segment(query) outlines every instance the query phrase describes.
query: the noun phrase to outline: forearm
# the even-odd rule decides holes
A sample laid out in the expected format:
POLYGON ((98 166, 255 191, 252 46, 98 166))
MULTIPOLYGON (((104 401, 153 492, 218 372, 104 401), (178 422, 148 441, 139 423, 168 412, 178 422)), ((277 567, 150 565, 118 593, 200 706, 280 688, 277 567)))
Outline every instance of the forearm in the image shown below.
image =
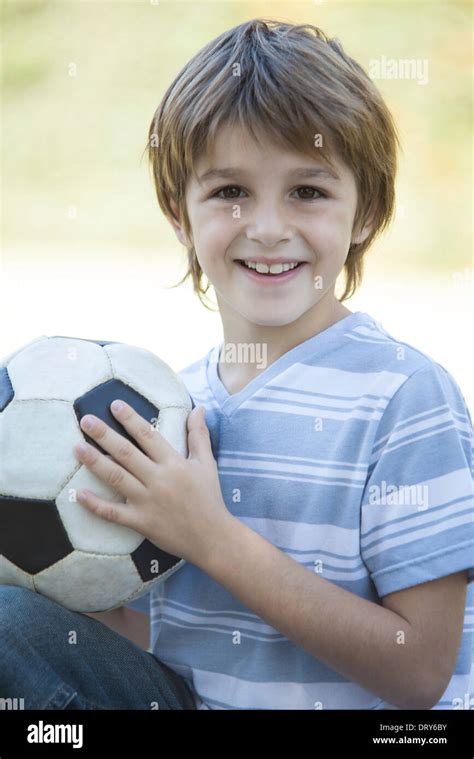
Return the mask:
POLYGON ((87 615, 99 621, 121 635, 127 638, 143 649, 147 650, 149 646, 150 634, 149 618, 147 614, 123 607, 106 612, 87 613, 87 615))
POLYGON ((237 519, 230 516, 216 534, 212 547, 199 564, 202 569, 250 609, 293 642, 327 665, 386 701, 401 708, 427 708, 425 694, 430 694, 430 667, 424 667, 423 646, 409 622, 394 612, 343 589, 303 567, 237 519))

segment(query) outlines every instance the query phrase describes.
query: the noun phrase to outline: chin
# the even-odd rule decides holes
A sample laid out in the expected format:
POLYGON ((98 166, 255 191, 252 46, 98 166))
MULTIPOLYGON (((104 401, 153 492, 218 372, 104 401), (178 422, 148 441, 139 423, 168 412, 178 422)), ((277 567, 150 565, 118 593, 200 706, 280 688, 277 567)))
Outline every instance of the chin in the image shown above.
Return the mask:
POLYGON ((261 327, 284 327, 289 325, 296 321, 301 315, 299 312, 294 314, 277 314, 273 315, 263 314, 254 314, 256 313, 249 314, 243 313, 242 315, 250 322, 261 327))

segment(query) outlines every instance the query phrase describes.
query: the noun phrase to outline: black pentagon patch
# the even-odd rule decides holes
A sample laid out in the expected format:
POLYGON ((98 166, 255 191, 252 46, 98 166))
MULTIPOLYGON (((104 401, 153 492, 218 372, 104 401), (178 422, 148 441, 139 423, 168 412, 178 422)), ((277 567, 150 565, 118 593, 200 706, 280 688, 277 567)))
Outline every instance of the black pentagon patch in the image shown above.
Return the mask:
POLYGON ((14 392, 12 384, 6 367, 0 367, 0 412, 4 410, 14 397, 14 392))
POLYGON ((141 578, 144 582, 156 579, 161 576, 169 569, 176 565, 181 559, 164 551, 152 543, 146 538, 131 555, 133 561, 141 578), (158 573, 152 571, 152 561, 158 561, 158 573))
MULTIPOLYGON (((142 450, 136 441, 115 418, 110 410, 110 405, 114 399, 120 399, 127 403, 139 414, 150 423, 158 419, 159 411, 156 407, 139 393, 118 379, 111 379, 87 392, 76 400, 73 405, 79 423, 83 416, 90 413, 103 420, 107 425, 126 438, 137 447, 142 450)), ((102 452, 105 452, 94 440, 83 432, 84 436, 88 442, 102 452)))
POLYGON ((90 340, 83 338, 74 337, 70 336, 60 336, 56 335, 54 336, 49 336, 48 340, 49 339, 59 338, 85 341, 103 346, 111 344, 122 344, 115 341, 108 341, 90 340))
POLYGON ((59 561, 71 553, 74 549, 70 542, 61 520, 54 501, 44 500, 25 499, 17 497, 0 495, 0 553, 20 569, 31 574, 38 573, 59 561))

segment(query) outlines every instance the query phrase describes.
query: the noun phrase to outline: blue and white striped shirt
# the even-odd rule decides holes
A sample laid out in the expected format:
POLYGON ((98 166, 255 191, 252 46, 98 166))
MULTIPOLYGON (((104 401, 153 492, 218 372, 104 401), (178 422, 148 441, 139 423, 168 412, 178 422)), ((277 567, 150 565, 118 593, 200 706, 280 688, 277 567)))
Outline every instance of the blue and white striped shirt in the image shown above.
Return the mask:
MULTIPOLYGON (((424 353, 392 337, 368 314, 356 311, 290 350, 266 368, 236 394, 229 394, 218 375, 218 361, 222 343, 179 373, 196 405, 203 403, 225 504, 231 513, 308 570, 378 605, 384 595, 467 569, 469 581, 463 633, 453 678, 435 709, 473 708, 471 669, 474 619, 474 514, 472 491, 472 422, 463 395, 450 373, 424 353)), ((154 655, 189 681, 199 709, 397 709, 315 658, 256 615, 200 569, 188 563, 129 607, 151 612, 151 644, 154 655)))

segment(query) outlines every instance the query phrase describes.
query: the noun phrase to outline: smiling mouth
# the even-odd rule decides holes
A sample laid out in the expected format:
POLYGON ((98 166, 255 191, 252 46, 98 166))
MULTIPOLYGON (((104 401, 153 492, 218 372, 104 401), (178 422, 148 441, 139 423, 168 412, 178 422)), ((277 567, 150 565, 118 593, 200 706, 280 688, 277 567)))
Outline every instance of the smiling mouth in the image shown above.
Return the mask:
POLYGON ((252 273, 260 275, 269 278, 282 276, 296 270, 307 262, 283 263, 273 264, 270 266, 260 263, 250 265, 243 260, 236 259, 236 263, 240 264, 243 268, 252 273))

